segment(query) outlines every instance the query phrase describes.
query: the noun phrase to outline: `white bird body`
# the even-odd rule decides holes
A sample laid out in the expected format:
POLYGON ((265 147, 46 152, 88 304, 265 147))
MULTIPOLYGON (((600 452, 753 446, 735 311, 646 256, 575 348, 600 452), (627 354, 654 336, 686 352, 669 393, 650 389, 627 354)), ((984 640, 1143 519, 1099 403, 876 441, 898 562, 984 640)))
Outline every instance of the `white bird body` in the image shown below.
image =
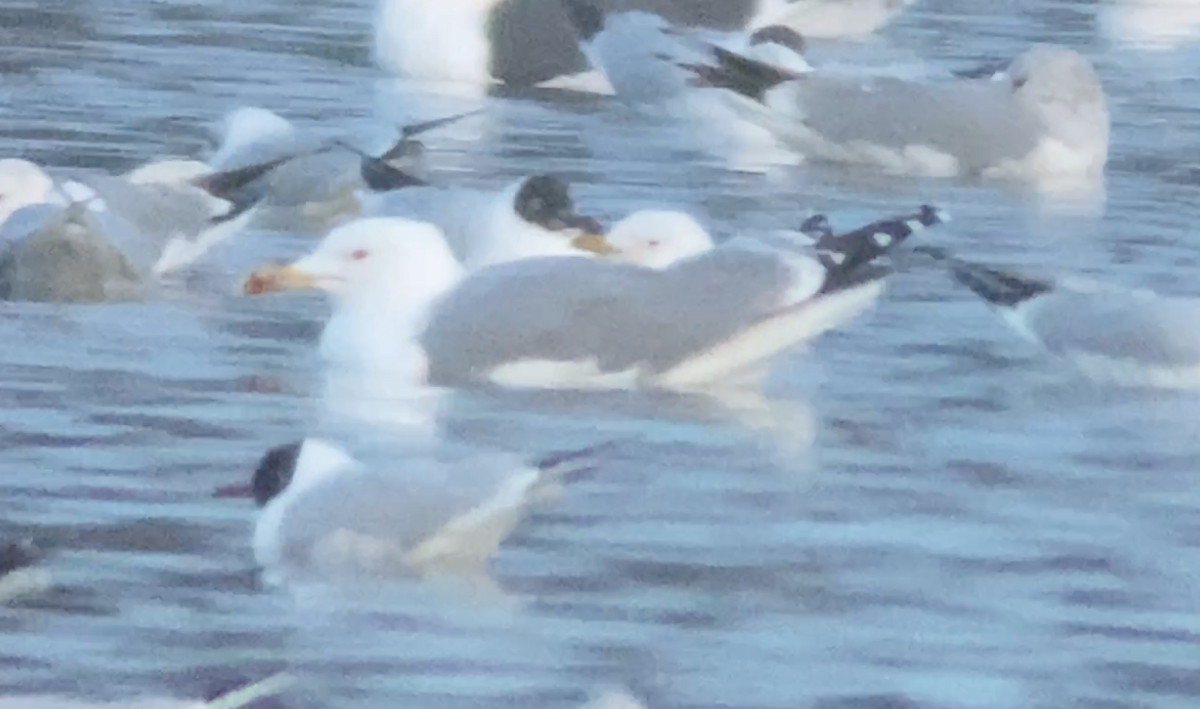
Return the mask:
MULTIPOLYGON (((729 246, 711 249, 655 268, 600 259, 547 257, 510 261, 466 275, 435 225, 398 218, 363 219, 332 232, 316 251, 286 267, 266 267, 250 277, 247 293, 314 287, 331 293, 335 310, 321 342, 326 360, 368 366, 421 360, 422 367, 407 368, 410 382, 452 386, 493 385, 550 388, 719 388, 725 381, 742 378, 744 371, 847 320, 877 298, 885 271, 870 263, 928 219, 922 216, 878 222, 841 238, 828 254, 804 255, 760 247, 729 246), (869 239, 889 237, 877 245, 869 239)), ((616 233, 637 237, 630 229, 616 229, 616 233)))

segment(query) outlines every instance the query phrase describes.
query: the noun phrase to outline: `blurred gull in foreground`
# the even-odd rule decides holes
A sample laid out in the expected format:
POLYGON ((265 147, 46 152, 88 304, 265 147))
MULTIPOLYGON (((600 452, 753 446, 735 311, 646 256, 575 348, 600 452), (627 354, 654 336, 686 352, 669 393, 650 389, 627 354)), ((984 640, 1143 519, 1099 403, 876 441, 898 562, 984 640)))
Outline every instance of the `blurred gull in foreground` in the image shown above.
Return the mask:
MULTIPOLYGON (((253 685, 224 694, 207 701, 191 700, 161 697, 126 698, 109 701, 90 701, 66 696, 15 694, 0 697, 0 709, 243 709, 257 709, 268 705, 259 701, 277 695, 295 683, 297 679, 288 673, 279 673, 253 685)), ((578 709, 647 709, 644 705, 624 690, 611 690, 584 704, 578 709)))
POLYGON ((851 238, 814 257, 765 248, 716 248, 661 269, 581 257, 534 258, 504 263, 466 276, 435 225, 396 218, 360 220, 332 232, 314 252, 286 267, 268 266, 251 275, 244 289, 251 294, 298 288, 319 288, 334 296, 334 311, 320 342, 322 356, 332 364, 439 385, 497 384, 512 387, 625 389, 638 387, 705 390, 746 383, 745 377, 760 378, 771 358, 834 327, 875 302, 889 270, 872 262, 925 222, 936 222, 936 209, 878 227, 865 238, 851 238))
POLYGON ((220 694, 206 701, 159 697, 124 698, 110 701, 89 701, 70 697, 50 695, 12 695, 0 697, 0 709, 237 709, 260 706, 259 700, 279 694, 295 684, 295 678, 289 674, 281 672, 249 685, 220 694))
POLYGON ((146 173, 125 177, 91 175, 58 181, 38 166, 25 160, 0 159, 0 298, 39 301, 96 301, 112 298, 138 297, 159 278, 190 265, 214 247, 240 231, 253 213, 254 204, 237 205, 213 197, 185 180, 152 181, 146 173))
POLYGON ((581 214, 576 209, 570 185, 564 179, 551 175, 535 175, 513 182, 499 190, 432 187, 421 187, 375 193, 360 193, 364 216, 392 216, 427 221, 438 226, 456 257, 469 272, 495 264, 537 256, 578 255, 604 250, 603 227, 595 218, 581 214))
POLYGON ((566 479, 591 471, 598 447, 549 454, 535 461, 466 445, 450 446, 436 438, 376 434, 369 430, 357 432, 348 443, 344 436, 332 441, 314 437, 269 449, 254 472, 250 487, 234 486, 219 489, 218 496, 252 495, 262 510, 254 531, 253 546, 255 558, 273 584, 306 578, 349 580, 364 576, 415 577, 443 573, 474 577, 486 576, 486 564, 519 523, 530 505, 552 497, 566 479))
POLYGON ((1023 276, 960 259, 938 247, 920 247, 916 249, 941 261, 955 280, 997 309, 1007 323, 1024 338, 1072 364, 1090 378, 1125 385, 1180 389, 1200 387, 1200 299, 1161 296, 1149 291, 1126 289, 1079 278, 1042 279, 1023 276))
POLYGON ((796 75, 716 47, 711 47, 715 64, 689 64, 697 84, 725 90, 733 105, 803 153, 831 161, 879 165, 892 172, 947 176, 959 175, 1039 179, 1046 176, 1101 176, 1108 154, 1110 119, 1104 90, 1089 60, 1071 49, 1039 44, 1016 58, 1008 67, 1005 80, 921 82, 882 77, 870 80, 815 74, 796 75))

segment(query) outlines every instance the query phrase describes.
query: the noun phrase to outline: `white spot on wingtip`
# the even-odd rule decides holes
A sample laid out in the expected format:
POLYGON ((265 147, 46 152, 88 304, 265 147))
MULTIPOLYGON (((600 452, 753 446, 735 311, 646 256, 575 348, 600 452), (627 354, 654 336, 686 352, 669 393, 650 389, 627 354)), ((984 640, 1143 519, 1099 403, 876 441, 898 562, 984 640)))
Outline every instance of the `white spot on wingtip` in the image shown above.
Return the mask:
POLYGON ((845 262, 847 257, 844 253, 837 251, 827 251, 823 253, 825 253, 835 265, 840 265, 845 262))
POLYGON ((886 249, 892 244, 894 240, 892 236, 885 232, 878 232, 873 235, 873 239, 880 248, 886 249))

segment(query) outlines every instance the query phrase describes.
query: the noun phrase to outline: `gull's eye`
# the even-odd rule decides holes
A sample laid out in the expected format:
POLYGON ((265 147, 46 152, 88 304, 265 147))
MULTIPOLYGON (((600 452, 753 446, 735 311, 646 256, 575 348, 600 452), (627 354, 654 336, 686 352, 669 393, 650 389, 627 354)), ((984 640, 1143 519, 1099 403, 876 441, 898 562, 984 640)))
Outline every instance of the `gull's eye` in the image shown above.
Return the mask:
POLYGON ((369 251, 365 249, 356 249, 350 253, 351 260, 359 261, 364 259, 369 256, 369 251))

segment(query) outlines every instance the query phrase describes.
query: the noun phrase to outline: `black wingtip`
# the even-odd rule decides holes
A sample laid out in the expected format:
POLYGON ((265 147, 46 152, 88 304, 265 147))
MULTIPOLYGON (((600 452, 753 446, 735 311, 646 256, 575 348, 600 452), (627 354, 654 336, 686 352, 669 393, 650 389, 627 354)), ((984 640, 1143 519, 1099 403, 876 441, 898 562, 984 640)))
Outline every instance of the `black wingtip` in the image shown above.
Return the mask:
MULTIPOLYGON (((427 182, 403 168, 390 164, 387 157, 375 157, 343 141, 335 140, 334 144, 357 154, 360 158, 360 176, 367 189, 373 192, 385 192, 407 187, 428 185, 427 182)), ((409 145, 420 144, 402 137, 400 143, 389 149, 383 156, 398 157, 398 153, 409 148, 402 145, 407 141, 409 145)))
POLYGON ((960 259, 943 247, 923 245, 913 249, 914 253, 922 254, 942 263, 955 281, 965 286, 982 299, 998 307, 1012 307, 1055 289, 1054 283, 1048 280, 1022 276, 993 267, 960 259))
MULTIPOLYGON (((868 272, 884 268, 874 261, 886 255, 918 231, 949 221, 949 216, 943 211, 930 205, 922 205, 915 213, 876 221, 844 234, 834 234, 826 221, 817 223, 817 227, 824 226, 825 230, 817 240, 816 249, 819 260, 825 268, 827 274, 823 292, 843 290, 863 282, 868 272)), ((802 229, 815 219, 824 215, 814 215, 802 225, 802 229)), ((871 280, 882 275, 874 275, 866 280, 871 280)))
POLYGON ((385 192, 410 187, 429 185, 426 181, 412 174, 405 170, 394 166, 378 158, 365 157, 362 162, 360 173, 364 183, 369 190, 375 192, 385 192))
POLYGON ((248 185, 261 178, 280 165, 296 157, 296 155, 287 155, 272 160, 230 170, 209 173, 198 177, 192 180, 192 184, 215 197, 236 203, 238 193, 245 189, 248 185))
POLYGON ((693 73, 692 84, 698 87, 727 89, 760 102, 764 102, 767 91, 781 84, 800 78, 802 75, 762 62, 757 61, 715 45, 708 45, 717 63, 716 66, 684 63, 678 66, 693 73))
POLYGON ((561 0, 563 6, 574 30, 582 42, 589 42, 602 31, 604 24, 604 14, 600 9, 587 0, 561 0))
MULTIPOLYGON (((473 116, 484 114, 484 108, 415 123, 407 124, 400 127, 401 140, 398 142, 402 143, 406 140, 442 127, 447 126, 473 116)), ((387 152, 380 158, 385 159, 392 159, 387 152)))
POLYGON ((424 186, 428 184, 422 177, 414 173, 419 171, 426 147, 414 137, 457 122, 469 117, 483 113, 483 109, 466 112, 401 126, 399 139, 383 153, 377 157, 369 155, 343 142, 338 143, 358 154, 362 159, 360 174, 368 189, 375 192, 384 192, 414 186, 424 186), (398 161, 403 164, 392 164, 398 161))
POLYGON ((989 303, 1001 307, 1013 307, 1053 290, 1053 283, 1049 281, 1021 276, 994 268, 956 259, 949 259, 948 264, 951 275, 958 282, 989 303))

